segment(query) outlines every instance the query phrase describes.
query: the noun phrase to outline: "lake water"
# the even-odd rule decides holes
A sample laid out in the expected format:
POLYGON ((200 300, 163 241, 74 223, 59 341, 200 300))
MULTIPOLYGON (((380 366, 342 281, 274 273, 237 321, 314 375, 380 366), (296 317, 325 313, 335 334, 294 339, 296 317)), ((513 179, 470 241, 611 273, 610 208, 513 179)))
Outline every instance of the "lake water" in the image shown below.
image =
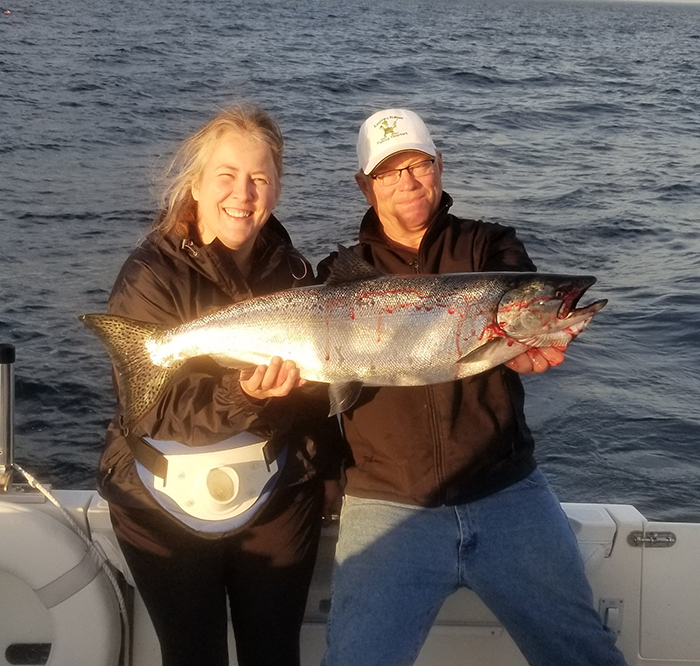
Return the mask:
POLYGON ((700 61, 700 5, 570 2, 408 0, 399 4, 381 0, 166 1, 16 0, 0 18, 0 341, 16 344, 16 461, 55 486, 89 488, 113 404, 107 354, 75 319, 80 313, 103 311, 111 285, 128 252, 147 230, 156 210, 157 176, 178 141, 229 101, 244 99, 259 103, 278 118, 287 139, 285 187, 277 212, 298 245, 314 262, 354 238, 365 204, 353 181, 355 135, 363 118, 382 107, 405 106, 421 113, 445 159, 444 188, 455 198, 455 213, 515 226, 541 271, 592 273, 599 279, 589 296, 611 301, 570 350, 564 366, 526 382, 529 419, 537 440, 538 459, 562 500, 631 503, 652 519, 700 520, 700 61))

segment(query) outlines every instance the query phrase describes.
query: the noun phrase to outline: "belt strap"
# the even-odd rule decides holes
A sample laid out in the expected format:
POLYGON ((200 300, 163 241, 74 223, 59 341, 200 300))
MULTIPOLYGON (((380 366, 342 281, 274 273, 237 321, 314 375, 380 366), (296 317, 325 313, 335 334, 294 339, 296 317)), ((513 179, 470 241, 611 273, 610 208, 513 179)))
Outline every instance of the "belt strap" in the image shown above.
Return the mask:
MULTIPOLYGON (((147 470, 153 475, 165 480, 167 476, 168 466, 168 460, 161 452, 141 437, 129 433, 126 437, 127 443, 135 459, 147 470)), ((277 457, 278 452, 273 452, 269 441, 263 449, 263 454, 268 468, 277 457)))
POLYGON ((164 455, 141 437, 130 434, 125 437, 134 458, 146 468, 152 474, 165 480, 168 468, 168 462, 164 455))

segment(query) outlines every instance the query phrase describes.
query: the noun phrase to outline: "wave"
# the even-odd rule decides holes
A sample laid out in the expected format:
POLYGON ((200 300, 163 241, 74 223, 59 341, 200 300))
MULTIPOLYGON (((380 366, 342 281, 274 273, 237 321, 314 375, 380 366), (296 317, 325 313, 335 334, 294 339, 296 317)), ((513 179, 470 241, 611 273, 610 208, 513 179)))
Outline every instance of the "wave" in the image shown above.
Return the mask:
POLYGON ((354 181, 356 131, 368 112, 391 106, 415 108, 424 117, 444 158, 444 186, 455 198, 455 212, 514 227, 539 267, 596 274, 595 291, 611 301, 572 349, 564 366, 528 384, 528 403, 542 408, 534 422, 540 454, 569 498, 633 501, 659 515, 700 504, 700 493, 679 470, 675 452, 681 449, 691 471, 698 466, 697 394, 700 234, 697 230, 700 189, 696 182, 700 101, 697 53, 700 12, 670 4, 529 2, 404 3, 399 10, 387 0, 356 4, 310 0, 227 4, 237 21, 222 21, 219 3, 198 3, 196 13, 185 0, 163 3, 87 4, 66 0, 59 15, 37 4, 35 13, 18 12, 3 31, 0 143, 0 226, 0 339, 17 344, 19 453, 60 486, 89 483, 114 403, 108 358, 75 319, 78 313, 102 310, 126 254, 149 229, 156 208, 150 189, 155 162, 165 162, 179 140, 226 103, 240 98, 260 103, 279 119, 286 141, 286 173, 278 213, 303 253, 322 259, 338 241, 353 243, 366 205, 354 181), (652 470, 668 479, 676 495, 649 486, 652 470), (635 479, 634 465, 644 468, 644 480, 635 479))

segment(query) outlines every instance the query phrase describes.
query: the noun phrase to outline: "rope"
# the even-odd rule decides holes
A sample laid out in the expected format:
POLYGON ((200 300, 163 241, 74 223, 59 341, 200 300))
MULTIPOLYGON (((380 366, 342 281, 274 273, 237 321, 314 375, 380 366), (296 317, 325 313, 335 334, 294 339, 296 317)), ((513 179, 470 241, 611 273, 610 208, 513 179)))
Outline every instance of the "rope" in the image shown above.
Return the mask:
POLYGON ((16 463, 13 463, 13 467, 24 476, 30 486, 38 491, 48 499, 61 513, 79 537, 83 540, 98 562, 114 589, 118 603, 123 632, 122 651, 124 659, 124 666, 128 666, 130 659, 129 655, 130 635, 130 624, 126 604, 117 579, 113 572, 105 555, 98 543, 91 539, 69 513, 48 490, 38 480, 16 463))

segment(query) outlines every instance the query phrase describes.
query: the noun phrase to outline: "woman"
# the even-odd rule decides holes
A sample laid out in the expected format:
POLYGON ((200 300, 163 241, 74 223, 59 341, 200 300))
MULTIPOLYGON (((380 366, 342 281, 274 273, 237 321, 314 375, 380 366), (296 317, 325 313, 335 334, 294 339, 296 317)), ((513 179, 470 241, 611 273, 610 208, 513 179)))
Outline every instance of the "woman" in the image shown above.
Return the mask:
MULTIPOLYGON (((206 356, 188 360, 154 408, 128 431, 119 415, 110 424, 98 474, 99 491, 108 501, 115 532, 159 638, 164 666, 227 666, 227 596, 230 604, 239 665, 248 666, 299 666, 299 634, 319 536, 322 513, 330 514, 330 502, 337 497, 337 481, 324 481, 336 468, 328 451, 341 443, 336 422, 329 420, 327 400, 298 387, 303 383, 293 362, 275 358, 266 366, 241 371, 222 367, 206 356), (271 445, 264 455, 268 470, 279 469, 270 499, 258 498, 252 517, 235 531, 204 520, 202 530, 195 519, 169 509, 149 482, 144 441, 155 447, 166 440, 190 447, 214 445, 243 432, 271 445)), ((163 209, 149 236, 128 258, 117 279, 107 306, 110 313, 171 327, 198 318, 240 300, 312 282, 310 265, 294 248, 287 233, 272 213, 277 203, 281 186, 283 137, 274 121, 257 107, 236 107, 221 113, 183 143, 169 171, 174 175, 165 195, 163 209)))

